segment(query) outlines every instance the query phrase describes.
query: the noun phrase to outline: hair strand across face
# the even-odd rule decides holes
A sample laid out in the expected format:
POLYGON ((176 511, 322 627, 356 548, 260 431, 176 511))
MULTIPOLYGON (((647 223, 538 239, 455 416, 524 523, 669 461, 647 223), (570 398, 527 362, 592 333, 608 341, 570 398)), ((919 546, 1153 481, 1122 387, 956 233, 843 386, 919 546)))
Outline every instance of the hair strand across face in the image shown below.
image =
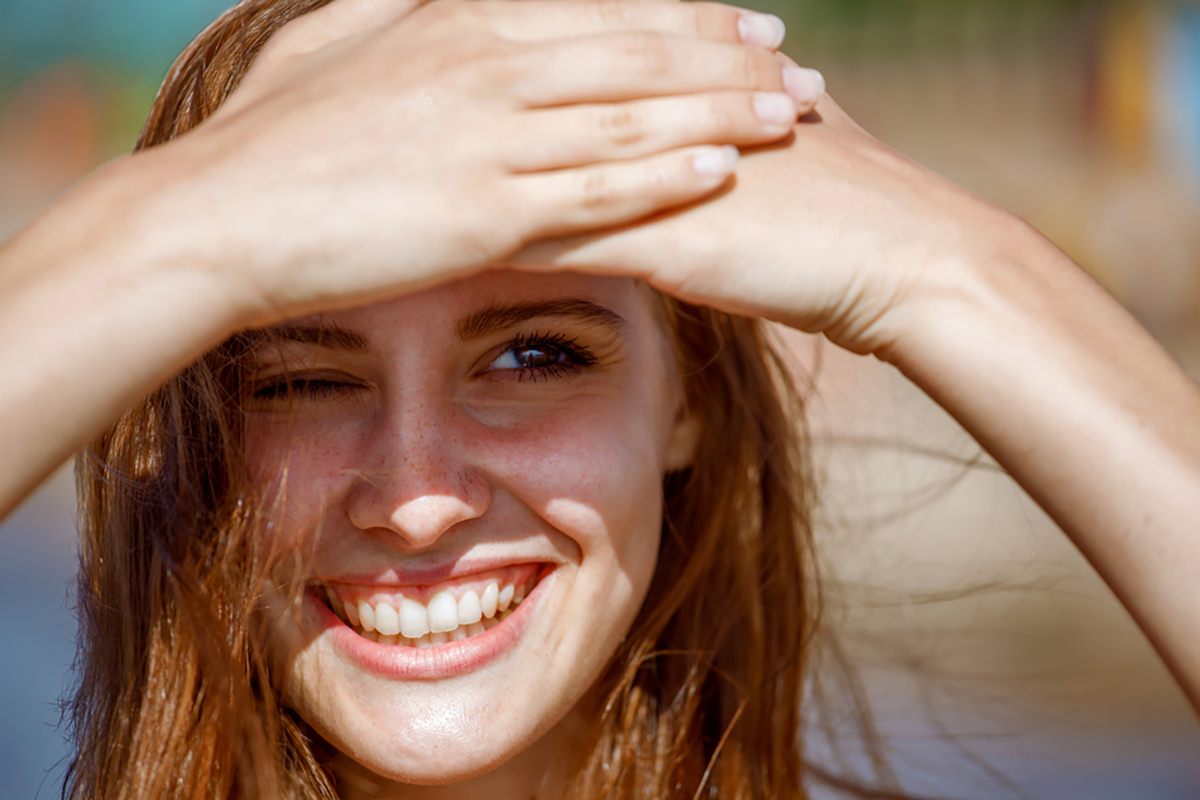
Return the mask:
MULTIPOLYGON (((822 700, 810 690, 821 605, 813 554, 813 481, 805 447, 803 404, 786 361, 769 341, 763 323, 663 298, 665 318, 691 413, 703 432, 691 467, 664 480, 665 512, 658 569, 640 614, 590 697, 595 739, 570 788, 577 797, 695 797, 802 798, 807 776, 870 797, 900 797, 878 749, 865 701, 853 703, 871 761, 872 781, 859 781, 814 768, 804 758, 805 703, 822 700)), ((334 797, 328 749, 283 703, 279 677, 266 656, 257 612, 273 559, 250 545, 271 515, 258 509, 245 484, 240 422, 241 368, 250 339, 237 336, 195 363, 126 415, 77 460, 81 533, 79 686, 67 713, 76 747, 63 795, 78 798, 334 797)), ((138 142, 138 150, 158 146, 195 128, 226 100, 272 35, 290 21, 326 4, 328 0, 246 0, 224 14, 189 46, 167 76, 138 142)))

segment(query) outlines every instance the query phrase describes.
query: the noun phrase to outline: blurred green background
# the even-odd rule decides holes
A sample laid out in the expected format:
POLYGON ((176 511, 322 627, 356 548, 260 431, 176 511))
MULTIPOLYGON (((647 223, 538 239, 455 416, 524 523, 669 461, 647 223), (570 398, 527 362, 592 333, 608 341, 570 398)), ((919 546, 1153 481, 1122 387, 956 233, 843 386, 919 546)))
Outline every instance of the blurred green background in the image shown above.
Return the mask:
MULTIPOLYGON (((820 347, 805 337, 789 334, 800 367, 822 364, 810 419, 826 497, 821 536, 829 554, 830 621, 847 634, 900 768, 914 790, 971 798, 1027 797, 1051 800, 1169 800, 1200 797, 1200 726, 1126 615, 1058 531, 943 413, 887 366, 820 347)), ((899 150, 1031 222, 1082 264, 1134 312, 1195 378, 1200 377, 1200 4, 1189 2, 1097 2, 1093 0, 761 0, 753 6, 781 15, 789 27, 788 54, 825 72, 830 91, 864 127, 899 150)), ((159 82, 181 48, 228 4, 219 0, 0 0, 0 240, 18 230, 96 165, 130 149, 159 82)), ((63 751, 56 703, 71 682, 74 626, 66 596, 75 560, 71 477, 64 471, 0 530, 0 797, 57 795, 63 751)))

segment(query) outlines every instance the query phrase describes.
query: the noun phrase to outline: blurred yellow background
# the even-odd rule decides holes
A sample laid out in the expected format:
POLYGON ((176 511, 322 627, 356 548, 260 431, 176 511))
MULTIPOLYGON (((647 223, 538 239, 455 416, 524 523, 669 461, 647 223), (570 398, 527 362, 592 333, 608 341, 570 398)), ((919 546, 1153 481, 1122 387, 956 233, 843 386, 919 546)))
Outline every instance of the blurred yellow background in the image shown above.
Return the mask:
MULTIPOLYGON (((782 334, 818 380, 810 421, 825 491, 822 536, 832 586, 830 620, 845 631, 909 789, 950 796, 1158 800, 1200 797, 1200 725, 1128 617, 1057 529, 948 417, 890 368, 793 334, 782 334)), ((1194 377, 1200 379, 1200 3, 1077 0, 763 0, 753 6, 785 18, 790 56, 825 73, 830 91, 864 127, 895 148, 1026 219, 1053 239, 1131 309, 1194 377)), ((14 233, 94 166, 130 149, 155 88, 174 56, 226 3, 214 0, 0 0, 0 240, 14 233)), ((22 797, 55 795, 63 753, 56 703, 69 683, 74 625, 65 600, 74 560, 71 478, 63 472, 0 530, 0 795, 22 797)))

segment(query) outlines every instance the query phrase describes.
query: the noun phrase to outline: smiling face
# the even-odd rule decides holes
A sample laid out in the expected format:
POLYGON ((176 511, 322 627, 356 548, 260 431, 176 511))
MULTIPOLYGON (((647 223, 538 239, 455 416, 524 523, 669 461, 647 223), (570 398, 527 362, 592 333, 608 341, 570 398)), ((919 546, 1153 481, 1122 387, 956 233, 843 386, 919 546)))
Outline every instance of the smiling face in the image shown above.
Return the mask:
MULTIPOLYGON (((663 474, 687 465, 696 435, 682 414, 682 392, 650 291, 636 281, 578 276, 491 273, 407 297, 280 325, 272 342, 257 349, 247 380, 247 450, 252 480, 283 499, 277 547, 304 547, 306 586, 299 615, 282 614, 276 627, 278 649, 291 655, 286 699, 316 731, 352 761, 387 779, 413 784, 445 784, 481 775, 503 765, 563 757, 572 739, 570 713, 603 669, 639 610, 653 575, 661 525, 663 474)), ((521 767, 540 775, 546 764, 521 767)))

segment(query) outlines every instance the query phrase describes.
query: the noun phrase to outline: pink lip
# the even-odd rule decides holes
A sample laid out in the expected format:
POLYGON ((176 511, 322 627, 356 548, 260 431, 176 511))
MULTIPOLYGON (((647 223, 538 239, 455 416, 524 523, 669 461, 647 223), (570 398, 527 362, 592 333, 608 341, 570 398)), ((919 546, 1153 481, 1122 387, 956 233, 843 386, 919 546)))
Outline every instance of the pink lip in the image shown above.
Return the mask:
POLYGON ((411 586, 429 586, 451 580, 522 564, 533 563, 548 563, 545 557, 530 557, 526 558, 481 559, 447 562, 422 568, 409 568, 403 570, 388 568, 375 572, 363 572, 321 575, 318 580, 336 583, 398 587, 411 586))
POLYGON ((531 593, 498 625, 484 633, 470 638, 425 648, 378 644, 362 637, 348 626, 310 589, 305 598, 316 606, 322 625, 329 633, 335 646, 361 668, 384 677, 402 680, 429 680, 450 677, 475 670, 499 657, 514 646, 528 624, 543 594, 542 588, 553 575, 555 569, 548 564, 549 569, 538 582, 531 593))

